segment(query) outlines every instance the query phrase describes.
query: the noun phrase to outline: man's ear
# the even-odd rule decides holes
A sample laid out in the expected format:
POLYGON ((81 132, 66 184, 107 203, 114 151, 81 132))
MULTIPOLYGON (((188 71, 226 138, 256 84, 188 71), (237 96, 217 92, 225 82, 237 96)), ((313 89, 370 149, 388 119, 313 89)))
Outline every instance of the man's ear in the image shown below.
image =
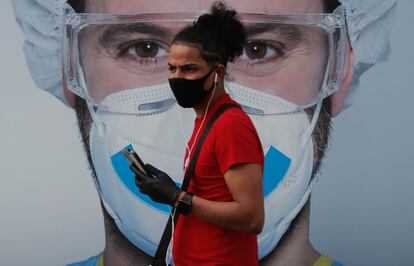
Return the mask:
MULTIPOLYGON (((67 88, 67 84, 66 84, 63 72, 64 71, 62 69, 62 73, 63 89, 64 95, 66 99, 72 108, 74 109, 75 105, 75 100, 76 96, 67 88)), ((63 69, 63 67, 61 68, 63 69)))
POLYGON ((351 84, 353 79, 355 64, 355 58, 349 42, 347 44, 347 56, 344 70, 344 74, 339 90, 330 96, 331 108, 331 115, 334 117, 338 115, 343 110, 346 98, 351 84))
POLYGON ((220 81, 224 79, 226 69, 224 65, 220 64, 218 66, 217 64, 216 72, 218 76, 218 81, 220 81))
POLYGON ((76 107, 75 106, 75 94, 72 93, 67 87, 65 81, 63 84, 64 95, 66 99, 72 108, 76 107))

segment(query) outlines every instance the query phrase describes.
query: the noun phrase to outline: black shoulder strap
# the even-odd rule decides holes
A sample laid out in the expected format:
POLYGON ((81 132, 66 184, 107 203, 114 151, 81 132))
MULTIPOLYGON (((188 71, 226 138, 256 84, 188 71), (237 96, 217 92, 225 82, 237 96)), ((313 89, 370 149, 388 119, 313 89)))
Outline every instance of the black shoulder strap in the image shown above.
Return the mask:
POLYGON ((216 120, 220 117, 220 115, 230 108, 241 108, 237 105, 232 103, 228 103, 221 106, 210 120, 206 126, 199 140, 195 149, 189 165, 185 175, 181 189, 186 190, 187 190, 192 176, 194 176, 195 168, 196 163, 203 144, 211 129, 216 120))
MULTIPOLYGON (((240 106, 236 104, 232 103, 228 103, 223 105, 219 108, 211 119, 210 119, 199 140, 196 147, 187 170, 184 177, 183 183, 181 187, 182 190, 187 190, 191 179, 195 173, 195 166, 200 152, 203 144, 212 127, 215 122, 227 109, 232 108, 240 108, 240 106)), ((151 266, 166 266, 165 259, 167 250, 171 239, 172 233, 172 220, 171 216, 170 216, 160 241, 155 255, 151 266)), ((174 225, 178 219, 179 213, 176 212, 174 216, 174 225)), ((173 211, 174 214, 174 208, 173 211)))

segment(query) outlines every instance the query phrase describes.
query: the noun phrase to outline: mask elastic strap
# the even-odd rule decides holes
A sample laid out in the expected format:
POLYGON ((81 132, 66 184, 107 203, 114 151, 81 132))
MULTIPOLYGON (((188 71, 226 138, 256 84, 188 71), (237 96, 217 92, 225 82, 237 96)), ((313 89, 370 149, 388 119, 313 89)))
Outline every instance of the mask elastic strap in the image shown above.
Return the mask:
MULTIPOLYGON (((95 171, 92 174, 92 178, 94 182, 97 191, 100 199, 104 207, 107 212, 115 221, 116 222, 120 222, 119 216, 117 214, 110 206, 111 205, 107 204, 101 188, 95 171)), ((95 119, 98 119, 95 113, 92 105, 88 103, 88 107, 89 111, 91 114, 92 120, 95 121, 95 119)), ((94 146, 94 141, 93 134, 97 134, 92 132, 92 128, 91 129, 90 133, 89 142, 90 150, 92 151, 92 147, 94 146)), ((93 151, 91 154, 92 158, 94 155, 93 151)), ((93 127, 95 124, 95 122, 93 122, 93 127)), ((98 129, 97 126, 96 129, 98 129)))
POLYGON ((280 224, 284 226, 278 228, 279 232, 280 231, 284 230, 285 232, 290 225, 292 221, 298 214, 303 208, 307 201, 310 196, 312 189, 316 179, 314 177, 310 182, 307 188, 302 197, 294 209, 288 214, 283 218, 280 224))
POLYGON ((97 114, 96 115, 95 107, 87 101, 87 104, 89 112, 91 116, 93 122, 93 126, 95 126, 98 133, 99 134, 102 136, 105 134, 105 129, 106 131, 105 125, 101 120, 97 114))
POLYGON ((317 103, 311 122, 309 126, 301 135, 302 136, 304 136, 300 139, 304 140, 300 147, 302 149, 307 145, 310 139, 312 139, 312 135, 315 127, 319 118, 320 112, 321 111, 322 101, 321 101, 317 103))
POLYGON ((87 88, 87 85, 86 80, 83 73, 84 73, 83 69, 81 64, 78 63, 78 67, 81 71, 81 73, 79 76, 79 82, 84 94, 86 95, 85 100, 94 125, 101 136, 105 133, 105 126, 103 122, 101 120, 96 114, 95 108, 92 103, 91 105, 91 100, 86 88, 87 88))
MULTIPOLYGON (((316 179, 314 177, 309 183, 308 187, 307 188, 302 197, 295 208, 287 215, 285 216, 281 222, 281 223, 286 225, 281 228, 287 228, 283 230, 285 230, 288 228, 291 222, 297 215, 303 207, 307 201, 311 193, 313 185, 314 184, 316 179)), ((311 122, 309 126, 305 132, 303 132, 304 140, 301 146, 301 149, 304 149, 307 144, 312 137, 312 135, 320 114, 322 103, 322 101, 321 101, 317 103, 311 122)))

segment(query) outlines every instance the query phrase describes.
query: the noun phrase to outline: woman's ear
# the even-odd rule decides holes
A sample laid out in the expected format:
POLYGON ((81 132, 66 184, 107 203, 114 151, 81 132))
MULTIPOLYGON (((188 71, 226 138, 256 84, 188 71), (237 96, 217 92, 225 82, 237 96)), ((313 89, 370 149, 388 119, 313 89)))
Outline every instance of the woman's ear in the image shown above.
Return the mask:
POLYGON ((351 84, 353 79, 354 73, 355 63, 355 59, 353 51, 351 48, 349 41, 348 40, 347 47, 347 54, 344 71, 344 74, 339 90, 334 93, 330 96, 331 108, 331 115, 334 117, 338 115, 343 110, 346 98, 351 84))

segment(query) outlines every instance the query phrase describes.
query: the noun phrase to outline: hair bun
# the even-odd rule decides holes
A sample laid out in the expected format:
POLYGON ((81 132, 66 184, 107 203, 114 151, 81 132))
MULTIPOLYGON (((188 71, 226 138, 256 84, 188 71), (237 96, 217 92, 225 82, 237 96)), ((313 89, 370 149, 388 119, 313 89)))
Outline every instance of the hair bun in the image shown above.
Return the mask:
POLYGON ((192 25, 185 28, 174 37, 173 43, 183 43, 196 44, 200 46, 201 57, 210 64, 222 63, 226 66, 229 61, 231 61, 242 53, 246 38, 245 28, 237 18, 237 12, 226 8, 225 4, 220 1, 213 2, 213 4, 209 13, 201 15, 192 25))
POLYGON ((227 10, 225 5, 221 2, 215 2, 211 8, 210 13, 205 15, 201 16, 197 22, 198 26, 203 28, 206 29, 208 28, 213 29, 215 28, 219 30, 221 26, 225 23, 233 22, 232 21, 236 15, 236 12, 233 10, 227 10))
POLYGON ((232 61, 236 57, 241 54, 243 50, 243 46, 246 38, 244 27, 241 23, 237 18, 237 12, 234 10, 229 10, 223 2, 217 0, 212 6, 209 14, 202 15, 194 25, 205 31, 216 32, 219 36, 222 41, 226 51, 226 61, 232 61))

